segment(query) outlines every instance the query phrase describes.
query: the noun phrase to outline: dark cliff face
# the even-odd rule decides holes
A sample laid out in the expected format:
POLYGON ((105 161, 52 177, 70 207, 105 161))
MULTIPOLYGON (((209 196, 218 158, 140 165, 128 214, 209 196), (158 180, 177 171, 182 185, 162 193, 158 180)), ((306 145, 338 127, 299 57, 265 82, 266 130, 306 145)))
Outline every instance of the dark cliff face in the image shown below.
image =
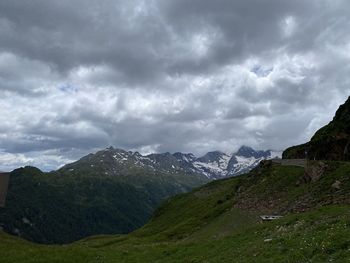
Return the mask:
POLYGON ((316 132, 309 142, 301 145, 291 147, 285 150, 282 156, 284 159, 301 158, 320 160, 337 160, 350 161, 350 96, 347 101, 342 105, 340 106, 331 122, 316 132))

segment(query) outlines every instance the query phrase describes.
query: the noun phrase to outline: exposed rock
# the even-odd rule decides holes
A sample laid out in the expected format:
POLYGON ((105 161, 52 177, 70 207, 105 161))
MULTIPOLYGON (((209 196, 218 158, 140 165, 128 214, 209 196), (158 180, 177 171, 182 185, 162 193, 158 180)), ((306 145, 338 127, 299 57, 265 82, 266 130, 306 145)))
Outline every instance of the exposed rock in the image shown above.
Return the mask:
POLYGON ((310 163, 308 164, 305 170, 305 173, 302 180, 303 180, 304 183, 312 183, 318 181, 325 172, 327 170, 328 166, 324 162, 320 161, 321 162, 316 162, 310 163))
POLYGON ((339 180, 337 180, 332 184, 332 188, 339 189, 337 190, 341 189, 341 185, 340 187, 341 183, 339 180))

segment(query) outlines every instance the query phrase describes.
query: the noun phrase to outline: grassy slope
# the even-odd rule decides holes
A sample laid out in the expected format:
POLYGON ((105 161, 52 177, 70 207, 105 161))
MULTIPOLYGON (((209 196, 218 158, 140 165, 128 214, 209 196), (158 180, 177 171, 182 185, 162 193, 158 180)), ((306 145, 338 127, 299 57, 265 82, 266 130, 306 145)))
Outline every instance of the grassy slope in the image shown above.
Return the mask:
POLYGON ((0 254, 1 262, 330 262, 350 262, 350 211, 349 202, 350 184, 349 180, 350 164, 344 163, 329 163, 330 169, 317 182, 296 186, 295 182, 303 176, 302 168, 276 166, 251 173, 251 175, 213 182, 190 193, 174 197, 164 203, 156 212, 153 218, 147 225, 131 234, 124 236, 97 236, 88 238, 70 245, 60 246, 47 246, 35 245, 4 234, 0 234, 0 254), (256 216, 266 211, 274 211, 288 214, 283 218, 273 222, 259 223, 256 216), (341 189, 335 189, 331 187, 335 180, 341 181, 341 189), (297 213, 300 204, 309 212, 297 213))

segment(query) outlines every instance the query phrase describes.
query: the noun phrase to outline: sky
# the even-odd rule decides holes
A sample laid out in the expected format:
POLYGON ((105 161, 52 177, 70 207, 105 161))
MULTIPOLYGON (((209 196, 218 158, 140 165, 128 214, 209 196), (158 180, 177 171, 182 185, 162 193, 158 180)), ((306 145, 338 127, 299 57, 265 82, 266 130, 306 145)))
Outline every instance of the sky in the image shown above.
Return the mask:
POLYGON ((146 153, 155 152, 191 152, 199 156, 209 151, 235 152, 242 144, 258 149, 282 150, 289 146, 308 141, 316 130, 330 121, 339 105, 345 101, 350 93, 350 1, 344 0, 105 0, 30 0, 0 0, 0 170, 7 171, 23 165, 33 165, 45 170, 50 170, 75 160, 86 154, 110 146, 146 153))

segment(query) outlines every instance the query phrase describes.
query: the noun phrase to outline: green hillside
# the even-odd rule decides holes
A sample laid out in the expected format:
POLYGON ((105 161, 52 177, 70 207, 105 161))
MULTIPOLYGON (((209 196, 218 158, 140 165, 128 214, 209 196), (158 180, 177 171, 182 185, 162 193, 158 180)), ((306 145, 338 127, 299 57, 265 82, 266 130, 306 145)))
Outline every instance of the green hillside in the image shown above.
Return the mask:
POLYGON ((87 170, 83 167, 81 172, 76 173, 61 171, 45 173, 33 167, 27 167, 12 171, 5 208, 0 208, 0 226, 4 231, 14 234, 31 241, 48 244, 61 243, 69 243, 87 236, 98 234, 105 234, 128 233, 142 226, 148 221, 156 207, 167 198, 178 193, 186 192, 196 186, 201 185, 205 182, 202 178, 183 174, 170 174, 163 172, 153 171, 132 167, 126 168, 117 176, 109 176, 91 169, 87 170))
POLYGON ((345 162, 311 162, 305 170, 300 167, 275 165, 268 161, 247 175, 213 182, 186 194, 179 195, 169 199, 157 210, 149 223, 142 228, 128 235, 110 236, 97 236, 84 239, 69 245, 58 246, 36 245, 5 234, 0 235, 0 250, 1 262, 348 262, 350 258, 350 179, 350 164, 345 162), (260 222, 258 215, 274 213, 285 216, 281 219, 270 222, 260 222))

